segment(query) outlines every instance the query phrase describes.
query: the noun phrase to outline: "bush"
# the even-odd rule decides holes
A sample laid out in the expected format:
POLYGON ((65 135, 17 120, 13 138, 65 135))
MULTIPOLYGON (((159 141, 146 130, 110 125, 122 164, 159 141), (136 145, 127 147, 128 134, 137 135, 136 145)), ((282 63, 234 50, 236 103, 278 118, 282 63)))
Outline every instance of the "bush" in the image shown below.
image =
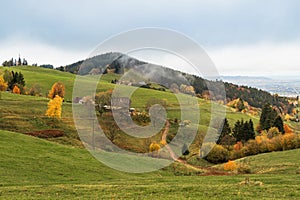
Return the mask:
POLYGON ((237 168, 237 164, 233 161, 229 160, 225 165, 224 163, 224 170, 229 171, 235 171, 237 168))
POLYGON ((248 165, 244 163, 240 163, 237 168, 238 173, 244 174, 248 174, 252 173, 252 171, 249 165, 248 165))
POLYGON ((269 140, 268 146, 268 150, 271 151, 281 151, 282 149, 281 141, 282 135, 278 135, 278 136, 273 138, 269 140))
POLYGON ((297 148, 298 144, 297 137, 294 133, 290 133, 283 135, 281 139, 281 145, 283 150, 288 150, 297 148))
POLYGON ((28 133, 26 134, 33 136, 41 138, 51 138, 62 137, 64 134, 64 132, 59 130, 42 130, 44 131, 39 131, 28 133))
POLYGON ((257 140, 249 140, 246 144, 247 148, 248 146, 248 151, 250 152, 247 152, 251 155, 255 155, 259 153, 259 146, 256 141, 257 140))
POLYGON ((281 134, 279 131, 280 130, 276 127, 272 127, 268 130, 267 135, 267 137, 270 139, 281 134))
POLYGON ((205 158, 207 160, 212 163, 222 163, 227 161, 229 156, 229 151, 222 146, 220 145, 215 145, 205 158))
POLYGON ((42 90, 41 86, 39 84, 35 84, 30 88, 29 93, 29 95, 34 96, 41 96, 42 90))
POLYGON ((269 140, 266 135, 259 135, 261 136, 256 136, 255 140, 258 145, 259 151, 261 153, 269 152, 268 151, 268 146, 269 140))

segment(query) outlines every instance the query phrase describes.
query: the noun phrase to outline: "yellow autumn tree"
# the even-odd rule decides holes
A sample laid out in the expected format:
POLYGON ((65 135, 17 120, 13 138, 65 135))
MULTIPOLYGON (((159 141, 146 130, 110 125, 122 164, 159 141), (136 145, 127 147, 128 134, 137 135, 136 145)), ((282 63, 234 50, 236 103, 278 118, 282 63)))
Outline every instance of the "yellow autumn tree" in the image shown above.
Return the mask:
POLYGON ((58 95, 57 95, 53 98, 55 99, 50 99, 49 103, 48 104, 48 108, 45 115, 49 117, 56 118, 61 118, 62 108, 62 106, 63 98, 62 98, 58 95))
POLYGON ((49 92, 48 97, 52 99, 54 99, 56 96, 57 95, 61 97, 62 98, 64 98, 65 92, 65 86, 60 82, 58 82, 54 84, 53 85, 50 91, 49 92))
POLYGON ((8 86, 7 82, 4 81, 3 77, 0 76, 0 91, 6 91, 8 86))
POLYGON ((154 156, 158 156, 159 155, 160 145, 156 142, 152 142, 149 147, 149 150, 153 157, 154 156))
POLYGON ((13 87, 13 93, 16 94, 20 94, 21 92, 20 88, 16 85, 13 87))

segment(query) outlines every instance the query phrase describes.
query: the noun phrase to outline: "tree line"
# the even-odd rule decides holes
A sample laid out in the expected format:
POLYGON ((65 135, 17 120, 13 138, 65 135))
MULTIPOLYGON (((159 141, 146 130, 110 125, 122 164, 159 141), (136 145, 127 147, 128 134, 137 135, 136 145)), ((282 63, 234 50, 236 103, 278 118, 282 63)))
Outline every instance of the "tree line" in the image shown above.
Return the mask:
MULTIPOLYGON (((220 136, 217 138, 216 143, 212 150, 205 158, 209 161, 215 163, 226 162, 226 161, 260 153, 285 150, 289 149, 300 148, 300 136, 294 133, 290 127, 286 124, 284 124, 282 119, 276 110, 269 104, 265 104, 263 107, 258 126, 256 128, 257 134, 255 131, 252 120, 246 121, 242 119, 236 121, 232 129, 229 124, 227 119, 225 118, 223 122, 223 126, 220 130, 220 136)), ((209 145, 208 143, 203 145, 209 145)))

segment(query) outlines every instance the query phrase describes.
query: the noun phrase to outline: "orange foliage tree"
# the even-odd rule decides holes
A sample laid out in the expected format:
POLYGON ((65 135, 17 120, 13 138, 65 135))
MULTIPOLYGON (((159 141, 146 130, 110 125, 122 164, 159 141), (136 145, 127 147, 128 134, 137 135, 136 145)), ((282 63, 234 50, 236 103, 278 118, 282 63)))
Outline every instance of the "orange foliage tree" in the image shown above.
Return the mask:
POLYGON ((54 99, 56 96, 57 95, 61 97, 62 98, 64 98, 65 92, 65 86, 60 82, 58 82, 54 84, 53 85, 50 91, 49 92, 48 97, 52 99, 54 99))
POLYGON ((234 146, 234 150, 238 151, 242 149, 243 145, 242 142, 238 141, 240 142, 237 142, 234 146))
POLYGON ((45 115, 49 117, 56 118, 61 118, 62 108, 63 97, 62 99, 61 97, 57 95, 53 98, 55 99, 50 99, 50 100, 48 104, 48 108, 45 115))
POLYGON ((13 87, 13 93, 16 94, 20 94, 21 92, 20 88, 16 85, 13 87))
POLYGON ((284 130, 286 134, 291 133, 293 133, 293 130, 286 124, 284 124, 284 130))
POLYGON ((224 163, 224 170, 231 171, 233 171, 237 169, 237 164, 233 161, 229 160, 225 165, 224 163))

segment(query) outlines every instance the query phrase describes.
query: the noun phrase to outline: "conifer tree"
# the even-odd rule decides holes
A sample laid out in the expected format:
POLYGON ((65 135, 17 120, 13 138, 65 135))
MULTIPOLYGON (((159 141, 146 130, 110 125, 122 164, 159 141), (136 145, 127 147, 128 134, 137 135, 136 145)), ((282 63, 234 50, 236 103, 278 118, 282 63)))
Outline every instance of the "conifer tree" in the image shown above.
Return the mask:
POLYGON ((278 115, 275 119, 273 125, 273 126, 278 128, 278 129, 283 135, 285 133, 284 126, 284 124, 282 118, 278 115))
POLYGON ((273 109, 270 104, 266 104, 262 109, 262 111, 260 119, 260 124, 261 130, 267 130, 271 127, 273 126, 275 118, 277 117, 277 113, 276 110, 273 109))
POLYGON ((231 133, 231 129, 228 122, 227 118, 225 118, 224 121, 223 125, 222 130, 218 139, 216 143, 219 144, 221 143, 221 141, 225 136, 230 134, 231 133))

